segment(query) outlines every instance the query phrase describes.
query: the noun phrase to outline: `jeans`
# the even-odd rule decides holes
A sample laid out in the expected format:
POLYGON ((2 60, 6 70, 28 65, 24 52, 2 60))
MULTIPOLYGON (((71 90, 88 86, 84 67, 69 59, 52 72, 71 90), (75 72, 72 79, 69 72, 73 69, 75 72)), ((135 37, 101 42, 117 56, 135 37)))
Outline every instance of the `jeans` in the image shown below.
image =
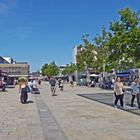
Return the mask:
POLYGON ((118 95, 117 96, 115 92, 114 95, 115 93, 115 100, 114 105, 117 105, 118 100, 120 100, 120 104, 122 108, 124 103, 123 102, 124 94, 118 95))
POLYGON ((21 91, 20 99, 21 103, 26 103, 28 98, 27 89, 26 88, 22 88, 21 91))
POLYGON ((132 95, 131 103, 131 107, 133 107, 133 104, 136 96, 137 100, 138 108, 140 108, 140 94, 135 94, 137 95, 132 95))

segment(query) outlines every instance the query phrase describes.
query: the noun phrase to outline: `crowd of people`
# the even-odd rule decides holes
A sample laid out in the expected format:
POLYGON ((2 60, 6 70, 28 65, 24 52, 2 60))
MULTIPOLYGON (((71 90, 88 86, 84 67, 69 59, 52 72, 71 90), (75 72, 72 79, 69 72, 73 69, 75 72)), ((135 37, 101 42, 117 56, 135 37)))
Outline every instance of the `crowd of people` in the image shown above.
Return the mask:
MULTIPOLYGON (((27 103, 28 96, 28 92, 31 92, 33 94, 37 93, 38 94, 40 93, 37 86, 36 80, 30 79, 27 81, 26 79, 22 79, 21 81, 20 79, 19 85, 20 99, 21 103, 27 103)), ((117 77, 115 81, 114 82, 114 95, 115 99, 114 101, 114 105, 115 109, 117 106, 119 100, 120 102, 120 107, 123 108, 124 106, 124 94, 126 90, 124 87, 123 83, 120 77, 117 77)), ((133 106, 134 108, 134 103, 136 97, 137 100, 137 105, 140 110, 140 82, 138 77, 136 77, 131 84, 131 95, 132 95, 130 103, 132 108, 133 106)), ((51 90, 52 96, 57 96, 56 89, 57 84, 59 89, 62 91, 64 90, 64 83, 63 79, 57 79, 57 80, 53 77, 49 79, 50 88, 51 90)), ((75 86, 73 81, 69 81, 71 87, 75 86)), ((38 80, 38 86, 41 86, 41 80, 38 80)), ((95 81, 94 81, 89 84, 95 86, 95 81)))
MULTIPOLYGON (((39 85, 40 87, 41 85, 41 81, 40 79, 36 81, 35 79, 28 79, 28 80, 24 78, 21 78, 19 81, 19 87, 20 99, 21 103, 25 104, 26 102, 27 104, 28 94, 28 93, 37 94, 41 93, 40 92, 38 88, 39 85), (37 82, 38 83, 38 87, 37 84, 37 82)), ((49 79, 49 82, 51 89, 52 96, 57 96, 56 91, 56 85, 58 85, 58 86, 61 92, 62 91, 64 90, 64 83, 63 79, 59 79, 57 80, 53 77, 49 79)), ((70 84, 72 88, 73 86, 73 81, 70 81, 70 84)))
MULTIPOLYGON (((122 109, 124 106, 124 100, 123 102, 124 98, 125 89, 123 83, 124 82, 122 82, 120 77, 117 77, 115 82, 114 85, 114 94, 115 96, 114 107, 117 107, 118 100, 120 100, 120 103, 122 109)), ((131 101, 131 107, 134 107, 134 101, 136 97, 137 99, 138 108, 140 109, 140 86, 139 79, 140 78, 136 77, 131 84, 131 96, 132 94, 131 101)))
MULTIPOLYGON (((121 78, 119 77, 118 76, 114 82, 114 98, 115 96, 114 106, 116 109, 118 101, 120 101, 120 105, 122 109, 124 106, 124 94, 126 90, 124 87, 124 85, 121 78)), ((137 100, 138 108, 140 108, 140 84, 139 79, 140 78, 136 77, 131 84, 131 96, 132 94, 131 101, 131 107, 134 107, 134 101, 136 97, 137 100)), ((53 78, 51 78, 49 84, 50 82, 51 88, 52 96, 56 96, 58 94, 54 93, 56 92, 56 83, 57 83, 55 79, 53 78)), ((64 82, 61 78, 60 80, 59 78, 58 83, 60 90, 63 90, 64 86, 63 88, 63 82, 64 82)), ((93 80, 89 83, 89 87, 95 87, 96 83, 95 80, 93 80)), ((73 86, 73 81, 70 81, 70 84, 72 88, 73 86)), ((83 82, 81 79, 81 83, 83 82)), ((81 86, 83 86, 82 83, 81 86)))
MULTIPOLYGON (((38 88, 37 85, 36 80, 34 79, 30 79, 28 80, 24 78, 21 78, 19 81, 19 87, 20 99, 21 103, 26 104, 28 99, 28 93, 37 94, 39 94, 40 93, 38 88)), ((41 85, 41 81, 39 78, 38 83, 39 87, 41 85)))

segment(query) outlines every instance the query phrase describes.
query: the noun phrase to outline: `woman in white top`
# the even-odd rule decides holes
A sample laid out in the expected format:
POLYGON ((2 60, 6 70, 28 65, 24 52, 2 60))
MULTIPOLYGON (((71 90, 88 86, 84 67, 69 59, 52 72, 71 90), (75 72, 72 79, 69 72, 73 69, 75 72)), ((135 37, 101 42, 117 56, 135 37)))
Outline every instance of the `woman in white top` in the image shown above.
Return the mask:
POLYGON ((134 104, 135 96, 137 98, 138 108, 140 108, 140 96, 139 98, 140 94, 140 90, 139 79, 137 78, 135 78, 131 85, 132 93, 131 106, 132 108, 133 106, 133 102, 134 104))
POLYGON ((117 77, 114 85, 114 92, 115 96, 114 107, 117 107, 117 103, 119 99, 120 100, 120 104, 123 109, 123 103, 124 105, 123 101, 124 95, 123 89, 124 91, 123 83, 121 81, 120 77, 117 77))
POLYGON ((27 103, 28 96, 27 91, 28 93, 27 84, 27 80, 23 78, 21 80, 20 78, 19 85, 20 99, 21 103, 25 104, 26 103, 27 103))

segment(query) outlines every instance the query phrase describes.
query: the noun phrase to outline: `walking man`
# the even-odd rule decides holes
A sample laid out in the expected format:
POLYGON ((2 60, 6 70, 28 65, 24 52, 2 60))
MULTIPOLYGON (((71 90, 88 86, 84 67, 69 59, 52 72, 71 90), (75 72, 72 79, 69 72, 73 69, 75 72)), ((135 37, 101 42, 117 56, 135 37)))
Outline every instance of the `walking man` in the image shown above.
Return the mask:
POLYGON ((49 83, 51 87, 52 96, 57 96, 56 92, 55 94, 56 90, 56 80, 53 78, 51 78, 49 82, 49 83))

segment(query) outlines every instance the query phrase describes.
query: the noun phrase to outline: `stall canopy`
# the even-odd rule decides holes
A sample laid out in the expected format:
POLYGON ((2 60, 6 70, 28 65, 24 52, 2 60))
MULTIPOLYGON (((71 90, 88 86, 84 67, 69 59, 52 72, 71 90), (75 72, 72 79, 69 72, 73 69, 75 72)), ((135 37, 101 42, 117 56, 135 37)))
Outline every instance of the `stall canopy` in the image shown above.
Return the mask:
POLYGON ((98 77, 98 75, 96 74, 91 74, 90 77, 98 77))

